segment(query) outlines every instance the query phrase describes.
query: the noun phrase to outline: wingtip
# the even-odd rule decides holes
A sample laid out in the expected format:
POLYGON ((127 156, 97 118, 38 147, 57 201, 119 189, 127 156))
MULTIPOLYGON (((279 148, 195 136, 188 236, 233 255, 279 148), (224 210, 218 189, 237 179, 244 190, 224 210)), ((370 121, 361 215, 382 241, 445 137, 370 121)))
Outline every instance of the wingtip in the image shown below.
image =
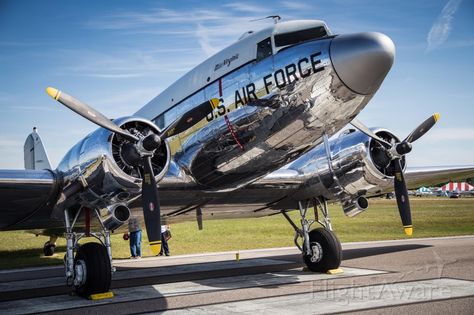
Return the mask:
POLYGON ((56 100, 58 100, 59 96, 61 92, 59 90, 52 87, 47 87, 46 89, 46 93, 51 97, 56 100))

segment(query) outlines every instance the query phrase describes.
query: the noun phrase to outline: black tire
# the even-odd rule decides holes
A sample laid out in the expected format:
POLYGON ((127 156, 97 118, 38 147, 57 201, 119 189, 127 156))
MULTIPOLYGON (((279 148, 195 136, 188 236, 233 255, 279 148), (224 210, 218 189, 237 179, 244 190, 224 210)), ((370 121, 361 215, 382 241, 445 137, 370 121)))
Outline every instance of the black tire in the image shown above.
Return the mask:
POLYGON ((51 243, 48 241, 44 244, 43 250, 44 256, 53 256, 55 251, 55 247, 57 247, 53 244, 49 244, 51 243))
POLYGON ((311 256, 303 255, 303 259, 305 263, 309 270, 316 272, 321 272, 325 273, 329 270, 339 268, 342 260, 342 249, 341 244, 336 235, 331 231, 327 229, 321 227, 313 230, 309 232, 310 239, 310 243, 316 242, 320 244, 322 249, 322 258, 317 262, 311 262, 311 256))
POLYGON ((85 263, 86 271, 86 279, 83 285, 75 287, 76 293, 80 296, 87 297, 92 294, 108 292, 111 284, 111 264, 105 246, 98 243, 87 243, 79 247, 75 259, 75 265, 80 259, 85 263))

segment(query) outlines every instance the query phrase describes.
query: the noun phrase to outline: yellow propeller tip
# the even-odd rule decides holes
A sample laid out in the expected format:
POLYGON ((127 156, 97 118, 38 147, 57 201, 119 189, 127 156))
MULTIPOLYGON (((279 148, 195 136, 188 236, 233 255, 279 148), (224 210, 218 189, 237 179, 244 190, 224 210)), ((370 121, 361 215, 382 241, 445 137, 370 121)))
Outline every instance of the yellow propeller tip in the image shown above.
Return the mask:
POLYGON ((407 236, 412 236, 413 232, 413 227, 409 226, 410 227, 404 227, 404 231, 407 236))
POLYGON ((61 92, 57 89, 51 87, 47 87, 49 88, 46 88, 46 93, 51 97, 56 100, 58 100, 59 97, 61 92))
POLYGON ((439 113, 435 113, 433 116, 436 123, 439 119, 440 117, 440 114, 439 113))
POLYGON ((150 247, 151 251, 155 256, 158 255, 161 250, 161 241, 155 241, 157 242, 150 243, 150 247))

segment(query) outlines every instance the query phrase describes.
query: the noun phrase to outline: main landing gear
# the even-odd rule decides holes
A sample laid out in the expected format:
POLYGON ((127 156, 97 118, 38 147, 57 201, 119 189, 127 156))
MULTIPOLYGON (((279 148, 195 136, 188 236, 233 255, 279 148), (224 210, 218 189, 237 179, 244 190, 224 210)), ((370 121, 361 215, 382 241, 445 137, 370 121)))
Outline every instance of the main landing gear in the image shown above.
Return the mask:
POLYGON ((325 199, 321 198, 315 198, 311 200, 298 201, 300 217, 301 227, 300 229, 289 216, 285 210, 281 212, 295 230, 294 244, 299 248, 302 253, 304 261, 309 270, 316 272, 327 272, 331 270, 339 268, 342 258, 342 250, 341 243, 333 232, 327 208, 327 203, 325 199), (315 219, 308 220, 306 216, 311 205, 313 206, 315 219), (320 223, 321 227, 309 230, 314 222, 320 223), (318 208, 323 216, 322 220, 319 219, 318 208), (302 244, 298 243, 300 238, 302 239, 302 244))
POLYGON ((77 211, 73 220, 70 220, 70 213, 67 208, 64 212, 64 216, 66 228, 66 252, 65 259, 66 281, 67 285, 75 288, 76 293, 80 296, 87 297, 93 294, 109 292, 112 274, 115 269, 112 264, 112 258, 110 238, 110 231, 105 227, 102 219, 97 210, 93 211, 87 208, 82 208, 77 211), (74 227, 77 220, 81 213, 84 213, 86 226, 85 232, 75 232, 74 227), (101 232, 90 232, 90 217, 92 211, 101 225, 101 232), (82 238, 91 236, 95 238, 100 242, 91 242, 80 245, 79 242, 82 238))

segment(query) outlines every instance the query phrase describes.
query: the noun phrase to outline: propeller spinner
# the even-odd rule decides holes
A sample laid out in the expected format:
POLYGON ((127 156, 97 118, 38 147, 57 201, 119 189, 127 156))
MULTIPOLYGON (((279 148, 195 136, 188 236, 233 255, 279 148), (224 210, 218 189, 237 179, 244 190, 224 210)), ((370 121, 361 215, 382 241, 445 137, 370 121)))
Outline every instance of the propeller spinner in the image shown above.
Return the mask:
POLYGON ((158 134, 152 133, 145 135, 139 133, 133 134, 117 125, 107 117, 88 105, 67 94, 49 86, 46 90, 47 94, 59 102, 83 117, 96 124, 112 132, 120 135, 129 141, 126 155, 129 162, 141 168, 143 176, 141 196, 142 202, 142 207, 149 243, 152 251, 155 255, 158 254, 161 248, 161 216, 159 194, 156 180, 151 161, 155 152, 162 144, 165 139, 178 134, 190 128, 203 119, 218 105, 219 100, 214 98, 199 105, 184 114, 173 122, 164 130, 158 134))

